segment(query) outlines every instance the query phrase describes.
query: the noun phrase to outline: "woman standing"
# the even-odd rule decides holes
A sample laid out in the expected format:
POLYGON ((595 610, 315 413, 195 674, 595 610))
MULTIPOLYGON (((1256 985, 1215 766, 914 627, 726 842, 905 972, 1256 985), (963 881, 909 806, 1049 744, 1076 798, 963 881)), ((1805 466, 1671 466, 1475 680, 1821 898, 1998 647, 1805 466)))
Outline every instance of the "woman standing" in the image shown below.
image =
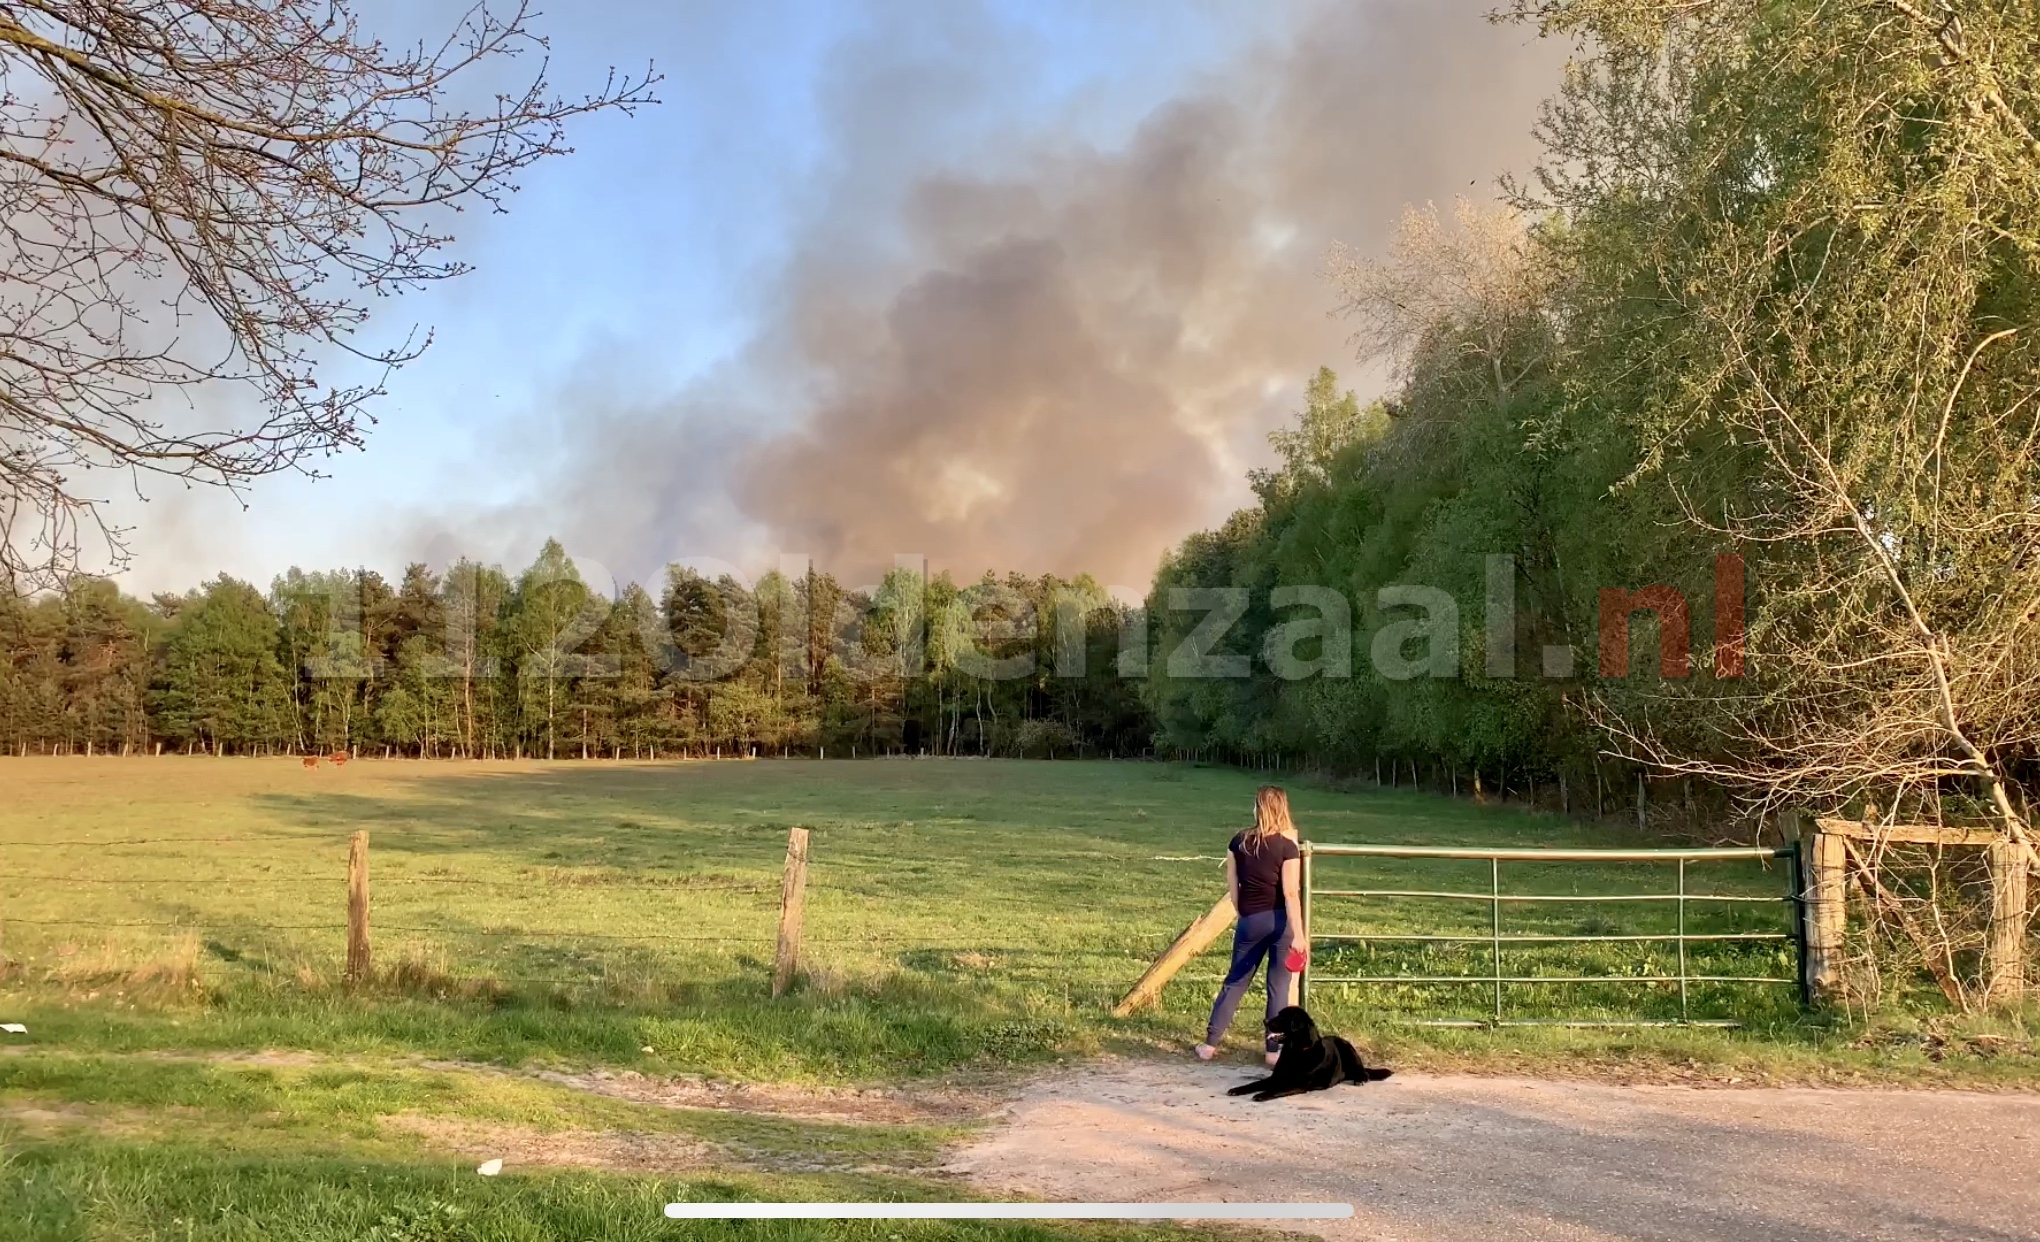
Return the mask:
MULTIPOLYGON (((1280 787, 1262 786, 1256 793, 1253 826, 1230 840, 1225 868, 1226 885, 1238 918, 1231 965, 1214 1004, 1205 1041, 1195 1049, 1200 1060, 1211 1059, 1236 1013, 1264 956, 1267 960, 1267 1013, 1270 1018, 1291 1002, 1292 974, 1286 960, 1293 947, 1308 952, 1308 934, 1301 915, 1298 833, 1291 818, 1286 793, 1280 787)), ((1265 1048, 1269 1065, 1277 1059, 1278 1038, 1269 1036, 1265 1048)))

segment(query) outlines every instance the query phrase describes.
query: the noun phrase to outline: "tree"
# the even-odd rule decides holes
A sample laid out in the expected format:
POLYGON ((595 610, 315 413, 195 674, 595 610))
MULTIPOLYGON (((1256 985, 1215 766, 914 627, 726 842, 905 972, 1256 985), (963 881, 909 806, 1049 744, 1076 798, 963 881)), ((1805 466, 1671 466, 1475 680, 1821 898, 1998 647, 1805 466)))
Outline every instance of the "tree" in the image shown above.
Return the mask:
POLYGON ((1305 403, 1294 428, 1276 428, 1267 439, 1283 463, 1278 470, 1251 470, 1248 476, 1256 492, 1266 497, 1307 480, 1321 483, 1329 481, 1328 472, 1339 453, 1368 433, 1368 427, 1386 418, 1386 408, 1378 404, 1362 409, 1352 391, 1339 392, 1337 374, 1329 367, 1321 367, 1307 385, 1305 403))
POLYGON ((430 746, 425 705, 401 683, 392 687, 381 696, 376 706, 373 717, 377 733, 389 744, 401 750, 416 746, 422 756, 430 746))
POLYGON ((219 754, 232 747, 247 752, 274 744, 286 734, 286 678, 277 661, 277 624, 262 595, 249 585, 223 575, 197 592, 179 612, 167 636, 164 666, 156 696, 161 728, 170 738, 219 754))
POLYGON ((1352 339, 1362 359, 1387 358, 1395 378, 1407 385, 1421 377, 1467 376, 1475 382, 1459 390, 1499 404, 1547 359, 1548 268, 1516 211, 1503 207, 1484 207, 1459 198, 1449 226, 1433 205, 1405 210, 1387 258, 1376 260, 1336 243, 1327 258, 1326 274, 1343 299, 1338 312, 1358 325, 1352 339), (1477 359, 1483 365, 1470 371, 1436 355, 1441 352, 1477 359))
POLYGON ((565 124, 591 112, 651 102, 652 76, 616 78, 578 100, 552 94, 541 63, 525 82, 477 110, 453 106, 453 93, 501 62, 545 48, 521 5, 501 17, 478 4, 441 43, 397 51, 361 30, 349 0, 189 0, 175 5, 40 0, 0 5, 0 575, 25 588, 59 584, 95 531, 118 564, 123 545, 81 480, 102 469, 155 473, 233 488, 359 443, 386 372, 416 356, 426 342, 416 334, 379 346, 359 342, 369 299, 457 276, 464 266, 443 256, 450 214, 472 204, 500 210, 520 171, 565 149, 565 124), (166 398, 203 388, 213 409, 244 395, 254 413, 233 426, 196 426, 162 412, 166 398), (361 363, 336 383, 322 378, 339 359, 361 363))
POLYGON ((62 596, 65 627, 62 653, 68 741, 87 750, 138 746, 147 741, 146 696, 150 673, 150 628, 146 611, 123 597, 110 581, 80 577, 69 582, 62 596))
POLYGON ((559 542, 549 539, 533 563, 518 579, 508 606, 508 627, 515 646, 519 702, 525 725, 521 735, 535 741, 541 734, 547 759, 557 757, 561 713, 568 709, 575 680, 613 674, 613 669, 582 652, 583 644, 594 635, 610 611, 604 601, 591 592, 559 542))
POLYGON ((501 570, 462 559, 447 572, 442 583, 442 610, 446 669, 457 685, 455 709, 459 720, 456 730, 462 756, 471 759, 494 753, 498 741, 493 689, 498 672, 492 652, 502 645, 498 633, 499 619, 511 587, 501 570))
POLYGON ((55 596, 34 600, 0 591, 0 642, 5 642, 5 659, 0 661, 0 712, 4 712, 10 749, 21 751, 33 744, 40 748, 62 734, 64 676, 62 668, 63 622, 61 603, 55 596))
POLYGON ((615 658, 617 676, 602 683, 602 697, 608 709, 608 730, 601 743, 613 751, 627 750, 634 756, 655 752, 661 744, 678 740, 679 735, 671 716, 672 689, 659 687, 660 618, 656 603, 640 585, 630 584, 613 604, 596 641, 597 648, 615 658))
POLYGON ((380 575, 365 569, 305 573, 294 566, 271 584, 270 604, 279 622, 279 658, 291 674, 290 716, 295 746, 307 749, 348 749, 357 744, 360 720, 373 717, 381 681, 386 676, 394 654, 389 641, 395 630, 396 598, 380 575))
POLYGON ((1543 122, 1549 152, 1533 197, 1566 221, 1553 246, 1566 266, 1574 389, 1627 421, 1644 449, 1637 478, 1663 490, 1692 550, 1732 549, 1746 557, 1756 602, 1749 624, 1752 682, 1703 684, 1668 707, 1606 698, 1603 717, 1639 756, 1734 783, 1761 801, 1836 805, 1869 792, 1886 808, 1971 791, 2008 839, 2029 850, 2033 839, 2018 786, 2040 772, 2040 372, 2040 16, 2031 4, 1875 2, 1835 7, 1661 0, 1521 0, 1518 11, 1586 48, 1543 122), (1714 743, 1703 750, 1667 724, 1671 714, 1703 718, 1714 743))

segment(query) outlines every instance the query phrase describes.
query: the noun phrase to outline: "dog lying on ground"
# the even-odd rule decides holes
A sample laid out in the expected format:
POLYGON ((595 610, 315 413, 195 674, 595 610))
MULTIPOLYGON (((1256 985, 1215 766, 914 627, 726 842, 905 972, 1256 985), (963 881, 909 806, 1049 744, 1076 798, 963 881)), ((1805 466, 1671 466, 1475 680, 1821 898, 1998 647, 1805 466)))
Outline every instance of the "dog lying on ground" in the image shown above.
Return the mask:
POLYGON ((1391 1070, 1366 1067, 1352 1044, 1339 1036, 1322 1036, 1308 1012, 1299 1006, 1288 1006, 1266 1021, 1266 1031, 1282 1037, 1279 1057, 1269 1076, 1232 1088, 1229 1095, 1250 1095, 1257 1102, 1313 1091, 1325 1090, 1341 1082, 1361 1085, 1390 1077, 1391 1070))

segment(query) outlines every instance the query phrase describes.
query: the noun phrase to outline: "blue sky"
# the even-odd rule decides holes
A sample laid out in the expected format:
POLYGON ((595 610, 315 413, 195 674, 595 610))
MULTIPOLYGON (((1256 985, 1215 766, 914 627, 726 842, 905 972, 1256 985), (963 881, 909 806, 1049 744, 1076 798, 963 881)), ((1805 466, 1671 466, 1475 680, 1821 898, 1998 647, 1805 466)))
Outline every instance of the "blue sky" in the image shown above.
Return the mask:
MULTIPOLYGON (((150 503, 118 510, 134 527, 131 590, 180 589, 220 571, 263 583, 284 568, 443 562, 460 553, 520 565, 553 533, 598 576, 647 579, 665 559, 716 557, 754 572, 785 548, 838 555, 853 576, 884 549, 928 552, 967 574, 982 560, 1074 572, 1095 542, 1104 571, 1137 585, 1164 545, 1244 498, 1238 476, 1316 362, 1342 363, 1327 294, 1301 282, 1326 243, 1383 235, 1403 198, 1489 192, 1493 175, 1521 159, 1539 70, 1507 73, 1482 111, 1442 121, 1451 140, 1402 147, 1395 115, 1299 119, 1315 26, 1365 24, 1376 9, 1396 20, 1349 34, 1380 76, 1408 58, 1384 39, 1437 40, 1438 76, 1488 83, 1492 58, 1544 64, 1519 31, 1497 39, 1468 4, 1374 3, 1336 7, 1245 4, 610 4, 562 8, 536 21, 552 42, 551 80, 563 93, 598 87, 607 70, 657 65, 659 106, 590 119, 571 134, 576 153, 532 169, 506 215, 464 215, 456 252, 476 270, 441 287, 374 306, 383 332, 429 325, 434 346, 392 379, 366 450, 321 463, 329 479, 265 479, 240 498, 155 486, 150 503), (1031 240, 1055 252, 1054 313, 1082 321, 1086 358, 1113 355, 1141 337, 1129 288, 1161 283, 1180 304, 1255 297, 1307 339, 1285 354, 1208 308, 1175 322, 1177 337, 1218 335, 1214 350, 1148 354, 1166 378, 1107 376, 1136 397, 1046 390, 1021 407, 928 392, 903 326, 954 271, 983 285, 1001 247, 1031 240), (1197 226, 1194 251, 1166 250, 1104 276, 1094 226, 1143 229, 1142 159, 1170 156, 1168 127, 1234 169, 1274 169, 1239 190, 1247 206, 1197 226), (1114 455, 1117 472, 1071 483, 1095 491, 1151 486, 1182 501, 1153 529, 1053 493, 1054 469, 1001 471, 1015 443, 990 430, 961 439, 947 423, 1041 418, 1037 439, 1110 420, 1127 400, 1152 401, 1157 421, 1099 446, 1077 435, 1071 456, 1114 455), (1242 269, 1212 235, 1227 229, 1281 241, 1284 286, 1242 269), (909 456, 950 490, 889 494, 884 463, 909 456), (1192 464, 1135 461, 1162 425, 1186 427, 1192 464), (814 474, 861 451, 874 488, 867 499, 814 474), (891 507, 921 513, 916 522, 850 529, 891 507), (1320 143, 1326 163, 1358 162, 1330 180, 1305 171, 1320 143), (1190 377, 1214 351, 1248 370, 1190 377), (830 420, 861 428, 847 453, 830 420), (908 429, 893 406, 921 401, 908 429), (773 491, 781 463, 794 495, 773 491)), ((453 20, 452 6, 393 6, 368 12, 398 37, 453 20)), ((1437 111, 1422 77, 1365 105, 1437 111)), ((974 338, 946 344, 996 370, 997 319, 974 338)), ((1169 215, 1176 218, 1189 191, 1171 182, 1169 215)))

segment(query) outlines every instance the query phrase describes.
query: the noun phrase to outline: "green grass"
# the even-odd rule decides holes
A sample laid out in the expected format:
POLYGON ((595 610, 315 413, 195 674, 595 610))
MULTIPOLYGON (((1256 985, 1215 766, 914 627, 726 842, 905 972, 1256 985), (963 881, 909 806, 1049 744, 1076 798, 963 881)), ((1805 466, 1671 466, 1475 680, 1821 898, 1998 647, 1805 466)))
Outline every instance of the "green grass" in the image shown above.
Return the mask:
POLYGON ((979 1197, 930 1173, 954 1127, 822 1123, 788 1117, 642 1104, 478 1067, 428 1067, 362 1060, 279 1064, 141 1056, 81 1056, 47 1051, 0 1058, 0 1194, 8 1239, 301 1239, 337 1242, 511 1242, 526 1239, 628 1240, 679 1236, 714 1239, 980 1239, 991 1242, 1063 1239, 1067 1242, 1193 1242, 1222 1235, 1175 1228, 1096 1229, 896 1223, 668 1223, 659 1210, 666 1201, 944 1199, 979 1197), (642 1158, 645 1136, 675 1135, 691 1141, 687 1168, 654 1176, 548 1168, 515 1146, 504 1175, 487 1180, 474 1176, 474 1155, 455 1159, 421 1136, 438 1132, 415 1121, 471 1123, 489 1153, 506 1154, 505 1144, 622 1138, 617 1152, 642 1158))
POLYGON ((954 1239, 960 1242, 1192 1242, 1245 1236, 1170 1228, 1042 1228, 1024 1224, 888 1222, 693 1222, 678 1227, 661 1215, 665 1202, 688 1201, 888 1199, 902 1201, 958 1198, 949 1186, 910 1179, 836 1175, 776 1176, 725 1174, 659 1178, 571 1172, 511 1173, 484 1181, 465 1165, 276 1143, 262 1151, 227 1149, 174 1137, 132 1142, 79 1132, 33 1138, 0 1122, 0 1203, 5 1203, 5 1236, 14 1242, 271 1242, 648 1242, 682 1237, 707 1242, 831 1242, 954 1239))
MULTIPOLYGON (((28 1036, 0 1036, 0 1193, 11 1239, 290 1239, 398 1242, 676 1237, 657 1209, 672 1198, 958 1197, 928 1173, 970 1122, 864 1123, 636 1103, 538 1076, 539 1069, 702 1075, 800 1086, 988 1076, 1105 1050, 1181 1054, 1200 1029, 1225 946, 1193 965, 1149 1012, 1119 1023, 1106 1010, 1164 945, 1217 897, 1223 843, 1245 820, 1255 778, 1235 771, 1169 765, 958 761, 503 764, 360 763, 310 772, 287 760, 0 760, 0 1020, 25 1022, 28 1036), (501 1179, 476 1178, 466 1135, 505 1140, 533 1143, 625 1140, 688 1153, 694 1172, 550 1171, 526 1161, 501 1179), (786 831, 813 830, 804 978, 777 1001, 767 988, 786 831), (347 836, 370 830, 376 979, 361 989, 341 985, 347 836)), ((2017 1018, 1963 1026, 1924 1012, 1890 1014, 1868 1029, 1800 1012, 1790 987, 1696 986, 1687 998, 1692 1016, 1740 1019, 1743 1029, 1430 1029, 1411 1019, 1491 1014, 1492 990, 1472 987, 1320 985, 1311 1001, 1322 1020, 1398 1067, 1683 1077, 2017 1085, 2039 1081, 2030 1028, 2017 1018)), ((1420 794, 1298 787, 1292 795, 1305 834, 1316 841, 1527 846, 1636 844, 1619 831, 1420 794)), ((713 1239, 1184 1239, 1185 1231, 880 1224, 696 1225, 684 1236, 713 1239)), ((1484 902, 1324 901, 1313 915, 1319 934, 1492 934, 1484 902)), ((1506 990, 1510 1017, 1670 1017, 1679 1013, 1676 988, 1593 983, 1506 990)), ((1645 934, 1676 927, 1675 907, 1567 901, 1507 906, 1506 934, 1645 934)), ((1492 947, 1372 941, 1320 945, 1320 973, 1485 973, 1492 947)), ((1619 977, 1667 970, 1669 945, 1604 942, 1507 949, 1511 972, 1619 977)), ((1321 886, 1484 891, 1492 878, 1483 863, 1320 860, 1321 886)), ((1580 896, 1672 888, 1666 867, 1506 866, 1508 891, 1580 896)), ((1695 973, 1789 975, 1783 945, 1727 942, 1693 949, 1695 973)), ((1779 872, 1741 863, 1691 870, 1691 891, 1776 896, 1779 872)), ((1783 905, 1691 906, 1690 931, 1782 929, 1783 905)))
MULTIPOLYGON (((1159 1010, 1116 1024, 1104 1011, 1176 932, 1214 899, 1223 842, 1248 816, 1251 774, 1178 765, 953 760, 560 765, 367 763, 307 772, 290 760, 10 760, 3 771, 17 795, 0 812, 0 893, 13 972, 0 1001, 40 1045, 101 1052, 291 1048, 341 1054, 620 1067, 777 1081, 874 1082, 1194 1038, 1223 958, 1223 943, 1170 987, 1159 1010), (772 1001, 767 986, 786 829, 813 829, 804 980, 791 997, 772 1001), (359 995, 340 988, 346 836, 370 830, 378 984, 359 995)), ((1744 1022, 1742 1031, 1437 1031, 1403 1026, 1405 1019, 1491 1015, 1493 989, 1477 986, 1322 986, 1311 1002, 1326 1022, 1410 1061, 1457 1064, 1698 1062, 1780 1073, 2019 1074, 2026 1058, 1908 1063, 1902 1041, 1857 1049, 1860 1032, 1801 1014, 1790 986, 1694 985, 1687 1013, 1744 1022)), ((1408 792, 1303 789, 1292 791, 1304 833, 1316 841, 1534 846, 1636 844, 1620 830, 1408 792)), ((1612 983, 1505 989, 1511 1018, 1676 1018, 1676 987, 1612 983)), ((1317 933, 1490 932, 1485 903, 1323 900, 1314 915, 1317 933)), ((1671 904, 1558 903, 1505 906, 1505 934, 1642 934, 1675 926, 1671 904)), ((1677 951, 1665 943, 1509 947, 1510 973, 1610 976, 1668 972, 1677 951)), ((1374 943, 1321 947, 1320 973, 1485 973, 1491 947, 1374 943)), ((1505 864, 1506 890, 1563 895, 1672 890, 1670 867, 1505 864)), ((1485 891, 1485 863, 1320 859, 1320 885, 1485 891)), ((1732 942, 1692 947, 1695 973, 1790 975, 1788 945, 1732 942)), ((1695 864, 1691 891, 1779 896, 1787 881, 1775 866, 1695 864)), ((1784 930, 1785 906, 1693 903, 1689 931, 1784 930)))
POLYGON ((511 1124, 541 1134, 571 1131, 607 1131, 684 1136, 711 1145, 738 1162, 811 1167, 878 1165, 904 1169, 933 1165, 954 1128, 910 1125, 856 1125, 700 1108, 654 1106, 521 1077, 367 1061, 280 1065, 54 1053, 0 1059, 0 1098, 14 1104, 80 1105, 96 1114, 123 1117, 174 1112, 182 1129, 205 1128, 225 1138, 244 1130, 294 1131, 369 1140, 386 1136, 385 1118, 404 1115, 511 1124))

